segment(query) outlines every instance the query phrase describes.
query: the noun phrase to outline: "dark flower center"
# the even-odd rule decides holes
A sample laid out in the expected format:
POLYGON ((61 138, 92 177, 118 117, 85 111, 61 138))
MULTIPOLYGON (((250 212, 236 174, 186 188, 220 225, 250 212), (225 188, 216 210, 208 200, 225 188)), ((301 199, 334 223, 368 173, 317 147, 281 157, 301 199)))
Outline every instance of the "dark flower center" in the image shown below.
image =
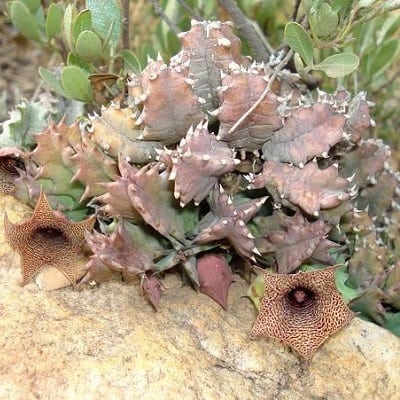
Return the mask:
POLYGON ((10 157, 5 157, 0 159, 0 170, 4 172, 9 175, 19 175, 17 170, 16 168, 22 169, 22 170, 26 169, 24 164, 21 160, 10 157))
POLYGON ((62 230, 58 229, 55 227, 40 227, 35 230, 31 236, 32 240, 38 244, 41 244, 46 246, 64 246, 69 243, 68 239, 62 230))
POLYGON ((315 297, 315 293, 311 290, 309 288, 303 287, 296 287, 288 292, 286 295, 286 298, 290 305, 301 308, 303 307, 307 307, 314 301, 315 297))

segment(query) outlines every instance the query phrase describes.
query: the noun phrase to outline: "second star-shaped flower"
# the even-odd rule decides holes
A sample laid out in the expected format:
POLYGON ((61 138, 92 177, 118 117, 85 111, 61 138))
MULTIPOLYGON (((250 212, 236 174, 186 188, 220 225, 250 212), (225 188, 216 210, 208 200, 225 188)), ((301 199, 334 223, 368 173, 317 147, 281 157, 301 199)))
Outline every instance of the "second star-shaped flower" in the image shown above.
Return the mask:
POLYGON ((72 222, 64 216, 57 213, 52 210, 48 202, 44 193, 41 194, 31 217, 20 224, 15 224, 11 223, 6 214, 4 220, 6 236, 12 247, 14 249, 20 253, 22 260, 22 274, 23 278, 22 283, 24 285, 46 265, 52 265, 65 275, 73 286, 76 282, 75 269, 79 251, 85 240, 85 231, 93 228, 95 220, 93 216, 81 222, 72 222))
POLYGON ((311 359, 318 347, 333 334, 342 328, 353 318, 354 314, 346 305, 335 285, 335 277, 336 267, 331 267, 320 270, 316 270, 308 273, 300 272, 296 274, 272 274, 264 273, 265 283, 265 290, 261 305, 260 312, 251 331, 251 339, 261 336, 275 338, 288 345, 307 360, 311 359))

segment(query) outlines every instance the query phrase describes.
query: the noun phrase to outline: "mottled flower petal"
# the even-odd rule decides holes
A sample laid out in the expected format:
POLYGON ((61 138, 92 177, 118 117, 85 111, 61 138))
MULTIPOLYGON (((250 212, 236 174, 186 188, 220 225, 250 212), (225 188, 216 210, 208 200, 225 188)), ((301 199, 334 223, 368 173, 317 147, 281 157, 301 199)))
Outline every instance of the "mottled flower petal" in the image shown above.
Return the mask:
POLYGON ((92 229, 95 221, 94 216, 80 222, 72 222, 62 215, 53 211, 48 202, 44 193, 42 192, 37 203, 35 210, 30 218, 19 224, 15 224, 11 223, 6 214, 4 220, 6 236, 12 247, 20 253, 22 260, 22 271, 23 279, 22 284, 24 285, 40 270, 47 265, 52 265, 61 271, 74 286, 78 277, 75 276, 75 270, 78 253, 85 240, 85 231, 92 229))
POLYGON ((272 274, 264 273, 265 285, 265 290, 259 314, 255 322, 250 335, 253 339, 259 337, 274 338, 290 346, 302 357, 307 360, 311 359, 316 351, 329 337, 349 323, 354 316, 353 312, 347 307, 335 285, 335 276, 336 266, 306 273, 300 272, 296 274, 272 274))

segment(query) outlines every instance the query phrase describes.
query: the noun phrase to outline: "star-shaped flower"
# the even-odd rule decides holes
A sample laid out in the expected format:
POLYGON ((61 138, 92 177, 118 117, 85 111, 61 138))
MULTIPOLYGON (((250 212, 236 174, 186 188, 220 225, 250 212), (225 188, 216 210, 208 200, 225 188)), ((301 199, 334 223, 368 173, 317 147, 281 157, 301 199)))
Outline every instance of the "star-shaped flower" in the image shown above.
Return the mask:
POLYGON ((20 253, 22 260, 22 274, 23 276, 22 285, 24 285, 41 269, 47 265, 52 265, 62 272, 74 286, 76 281, 75 269, 79 251, 85 240, 85 231, 92 229, 95 221, 94 216, 80 222, 73 222, 69 220, 64 216, 52 210, 48 202, 44 193, 42 192, 31 217, 20 224, 14 224, 10 222, 6 214, 4 220, 6 236, 12 247, 20 253))
POLYGON ((336 266, 306 273, 302 272, 295 274, 264 274, 265 282, 265 290, 261 305, 260 312, 255 322, 250 335, 253 339, 261 336, 277 339, 293 348, 301 356, 307 360, 311 359, 316 351, 330 336, 343 327, 353 318, 354 314, 347 306, 336 288, 335 281, 336 266))

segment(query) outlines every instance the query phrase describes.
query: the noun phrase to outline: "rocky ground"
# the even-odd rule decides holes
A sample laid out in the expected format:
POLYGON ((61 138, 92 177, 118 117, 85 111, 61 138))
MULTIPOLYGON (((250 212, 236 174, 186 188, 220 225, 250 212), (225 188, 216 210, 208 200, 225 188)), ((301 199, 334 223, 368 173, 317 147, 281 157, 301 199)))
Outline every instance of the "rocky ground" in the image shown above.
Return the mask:
POLYGON ((38 69, 39 65, 46 65, 51 56, 42 49, 36 46, 20 36, 13 26, 3 21, 7 18, 1 13, 4 3, 0 7, 0 122, 8 118, 8 112, 24 98, 31 100, 36 99, 41 87, 40 78, 38 74, 38 69))

